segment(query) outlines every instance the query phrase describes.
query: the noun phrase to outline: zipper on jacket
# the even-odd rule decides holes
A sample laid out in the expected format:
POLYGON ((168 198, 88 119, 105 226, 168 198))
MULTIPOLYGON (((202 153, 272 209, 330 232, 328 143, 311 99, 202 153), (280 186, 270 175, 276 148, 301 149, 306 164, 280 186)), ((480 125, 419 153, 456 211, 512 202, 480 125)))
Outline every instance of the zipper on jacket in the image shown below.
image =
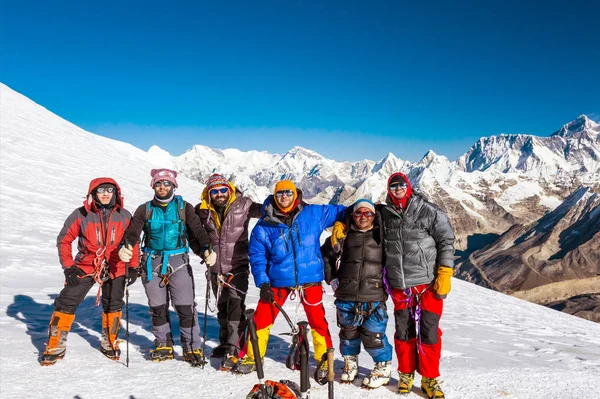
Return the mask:
POLYGON ((430 277, 430 270, 428 266, 427 261, 423 248, 422 248, 420 243, 417 243, 422 259, 423 264, 427 272, 427 277, 430 277))
POLYGON ((287 233, 285 233, 283 229, 281 230, 280 231, 280 236, 283 237, 284 243, 285 243, 286 251, 286 252, 289 251, 288 243, 287 238, 287 233))
POLYGON ((114 226, 113 225, 112 229, 110 243, 112 246, 114 243, 115 236, 116 230, 114 226))
MULTIPOLYGON (((98 246, 102 246, 101 240, 101 236, 100 227, 97 226, 96 228, 96 232, 97 244, 98 246)), ((100 217, 100 219, 102 225, 102 221, 100 217)))
POLYGON ((362 232, 361 233, 363 239, 362 248, 361 259, 361 263, 359 268, 358 279, 356 298, 357 303, 359 301, 360 293, 360 287, 362 283, 362 271, 364 264, 365 253, 366 237, 365 239, 366 233, 362 232))
POLYGON ((300 238, 298 224, 296 223, 294 224, 295 228, 297 237, 298 245, 299 247, 303 246, 301 244, 301 240, 300 238))
POLYGON ((403 289, 407 288, 406 286, 406 282, 403 264, 403 260, 404 252, 403 244, 402 225, 402 221, 399 227, 399 245, 401 250, 400 253, 400 268, 402 279, 402 285, 403 289))
POLYGON ((299 286, 298 281, 297 263, 296 260, 296 253, 293 240, 292 231, 293 230, 289 229, 290 238, 293 256, 294 269, 295 279, 295 286, 297 287, 299 286))

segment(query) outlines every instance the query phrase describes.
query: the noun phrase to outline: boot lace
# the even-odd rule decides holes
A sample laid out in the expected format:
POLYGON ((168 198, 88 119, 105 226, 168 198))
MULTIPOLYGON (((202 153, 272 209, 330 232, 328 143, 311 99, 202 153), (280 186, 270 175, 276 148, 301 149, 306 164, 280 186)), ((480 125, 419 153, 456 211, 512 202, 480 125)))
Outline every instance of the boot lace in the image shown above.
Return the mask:
POLYGON ((410 386, 412 383, 414 378, 414 374, 410 373, 400 373, 399 378, 399 384, 403 384, 407 386, 410 386))
POLYGON ((424 378, 424 384, 429 388, 432 390, 434 395, 438 392, 442 392, 441 389, 439 382, 435 378, 429 379, 431 378, 424 378))

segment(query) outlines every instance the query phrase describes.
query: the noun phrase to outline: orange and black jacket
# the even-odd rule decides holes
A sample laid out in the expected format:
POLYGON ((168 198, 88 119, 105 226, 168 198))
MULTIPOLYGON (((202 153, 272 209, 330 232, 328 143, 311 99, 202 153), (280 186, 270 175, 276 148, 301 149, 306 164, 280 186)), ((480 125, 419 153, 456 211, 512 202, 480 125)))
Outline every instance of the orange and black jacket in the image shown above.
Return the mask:
MULTIPOLYGON (((104 260, 108 263, 111 279, 125 275, 125 263, 118 257, 118 248, 131 219, 131 213, 123 208, 123 202, 119 185, 112 178, 97 178, 90 182, 88 194, 83 206, 73 211, 66 221, 57 238, 57 244, 60 262, 64 269, 76 266, 83 270, 86 274, 94 273, 96 264, 101 264, 104 260), (117 189, 115 193, 116 199, 114 206, 108 209, 99 208, 93 198, 92 191, 103 183, 113 184, 117 189), (78 252, 73 260, 72 254, 72 242, 78 239, 77 248, 78 252)), ((139 261, 139 245, 135 245, 132 258, 129 264, 129 268, 137 268, 139 261)))

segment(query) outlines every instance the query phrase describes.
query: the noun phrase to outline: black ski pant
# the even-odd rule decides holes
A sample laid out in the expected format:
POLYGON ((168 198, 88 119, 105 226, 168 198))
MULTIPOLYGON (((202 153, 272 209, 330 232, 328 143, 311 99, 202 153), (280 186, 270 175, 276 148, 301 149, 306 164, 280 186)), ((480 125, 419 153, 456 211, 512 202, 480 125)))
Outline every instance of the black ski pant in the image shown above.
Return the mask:
MULTIPOLYGON (((220 346, 225 347, 228 353, 237 355, 238 351, 244 346, 245 340, 246 321, 244 315, 246 293, 248 289, 248 282, 249 274, 248 270, 238 271, 233 270, 233 277, 228 283, 236 289, 224 285, 221 289, 220 295, 217 302, 217 317, 220 328, 219 333, 219 338, 220 346)), ((215 298, 218 293, 218 273, 211 273, 211 285, 215 298)), ((225 274, 224 278, 228 278, 225 274)))
MULTIPOLYGON (((54 302, 54 306, 56 311, 69 314, 74 314, 77 308, 83 301, 90 290, 95 283, 91 275, 77 280, 75 284, 66 284, 54 302)), ((106 313, 121 311, 124 305, 125 276, 121 276, 114 279, 108 279, 102 286, 102 299, 101 301, 103 309, 106 313)))

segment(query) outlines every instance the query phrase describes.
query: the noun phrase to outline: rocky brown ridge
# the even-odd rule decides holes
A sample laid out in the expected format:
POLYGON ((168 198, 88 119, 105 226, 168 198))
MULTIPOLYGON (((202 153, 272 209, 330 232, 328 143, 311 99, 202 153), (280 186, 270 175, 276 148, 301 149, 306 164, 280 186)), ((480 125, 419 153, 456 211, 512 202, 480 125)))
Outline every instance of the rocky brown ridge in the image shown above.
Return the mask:
POLYGON ((600 319, 600 188, 597 184, 595 187, 579 187, 559 206, 536 221, 525 225, 515 224, 495 240, 482 248, 467 255, 457 264, 457 276, 466 280, 534 302, 548 306, 596 321, 600 319))

